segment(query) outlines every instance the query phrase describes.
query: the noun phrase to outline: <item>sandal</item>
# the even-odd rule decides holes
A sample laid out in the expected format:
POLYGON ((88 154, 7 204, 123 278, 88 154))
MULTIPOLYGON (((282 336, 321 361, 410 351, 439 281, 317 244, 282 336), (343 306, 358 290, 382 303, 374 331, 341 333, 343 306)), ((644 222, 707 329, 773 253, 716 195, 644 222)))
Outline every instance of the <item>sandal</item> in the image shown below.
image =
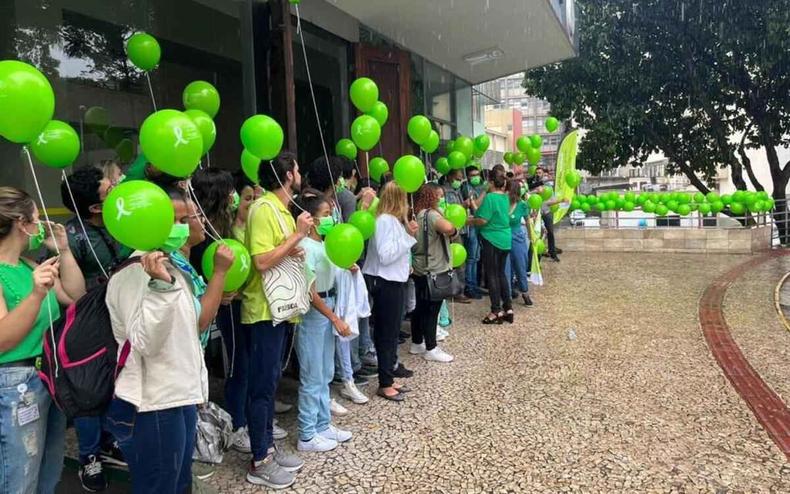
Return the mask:
POLYGON ((392 389, 396 389, 400 394, 408 393, 412 391, 412 389, 405 385, 398 385, 398 387, 397 388, 394 384, 392 389))
POLYGON ((511 324, 514 323, 514 313, 511 308, 511 310, 509 310, 500 318, 504 320, 511 324))
POLYGON ((383 390, 383 388, 378 388, 377 393, 377 395, 387 400, 391 401, 400 402, 404 401, 405 397, 404 396, 400 391, 394 395, 387 395, 383 390))
POLYGON ((482 324, 487 325, 498 324, 502 324, 502 321, 499 316, 494 316, 496 317, 492 318, 488 315, 486 317, 482 319, 482 324))

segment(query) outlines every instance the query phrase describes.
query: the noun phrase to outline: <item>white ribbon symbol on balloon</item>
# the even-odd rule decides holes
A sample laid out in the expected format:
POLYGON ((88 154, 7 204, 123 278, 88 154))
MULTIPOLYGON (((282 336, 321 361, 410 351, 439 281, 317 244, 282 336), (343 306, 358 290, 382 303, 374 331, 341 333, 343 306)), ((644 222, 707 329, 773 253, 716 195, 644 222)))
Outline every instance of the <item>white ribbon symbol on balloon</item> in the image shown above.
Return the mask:
POLYGON ((120 221, 123 216, 130 216, 133 214, 125 209, 125 202, 123 197, 118 197, 115 204, 117 209, 116 221, 120 221))
POLYGON ((37 145, 41 145, 49 143, 48 142, 45 137, 45 132, 42 132, 38 135, 37 140, 37 145))
POLYGON ((181 128, 177 126, 176 125, 173 129, 176 140, 174 147, 177 147, 182 144, 187 145, 188 141, 184 139, 183 134, 183 132, 181 128))
POLYGON ((247 256, 242 255, 241 258, 241 265, 242 271, 246 271, 248 268, 248 263, 247 256))

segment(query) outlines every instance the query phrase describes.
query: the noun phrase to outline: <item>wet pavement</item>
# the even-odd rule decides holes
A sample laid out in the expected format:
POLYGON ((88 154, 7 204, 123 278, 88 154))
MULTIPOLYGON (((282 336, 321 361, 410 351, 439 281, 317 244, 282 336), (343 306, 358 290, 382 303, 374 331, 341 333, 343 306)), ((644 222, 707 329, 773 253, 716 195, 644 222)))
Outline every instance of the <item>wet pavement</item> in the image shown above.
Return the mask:
MULTIPOLYGON (((376 398, 362 406, 339 400, 353 412, 335 423, 354 432, 354 439, 331 453, 303 455, 307 462, 290 492, 308 493, 495 492, 790 492, 790 465, 725 378, 709 350, 700 329, 697 303, 704 289, 715 277, 751 257, 718 255, 566 253, 560 263, 547 262, 544 267, 545 287, 530 287, 535 308, 516 305, 516 324, 484 327, 479 321, 488 310, 486 300, 454 307, 455 325, 442 347, 457 357, 451 364, 429 363, 408 354, 408 345, 401 345, 400 356, 416 375, 407 382, 414 390, 401 405, 376 398)), ((790 335, 778 321, 773 305, 773 288, 790 265, 788 258, 765 264, 737 281, 727 293, 724 312, 739 345, 763 378, 787 400, 790 389, 790 335)), ((231 451, 209 483, 221 492, 264 492, 244 481, 248 457, 231 451)), ((290 434, 283 446, 295 449, 296 428, 294 411, 278 417, 290 434)), ((284 399, 295 403, 295 395, 286 394, 284 399)), ((366 392, 375 393, 375 381, 366 392)))

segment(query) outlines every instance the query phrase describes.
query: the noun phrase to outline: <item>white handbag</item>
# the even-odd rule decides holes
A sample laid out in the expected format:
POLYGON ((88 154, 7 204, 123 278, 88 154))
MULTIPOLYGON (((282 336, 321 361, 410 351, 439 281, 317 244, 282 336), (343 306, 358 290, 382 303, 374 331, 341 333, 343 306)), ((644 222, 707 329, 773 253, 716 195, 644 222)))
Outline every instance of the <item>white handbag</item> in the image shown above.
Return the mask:
MULTIPOLYGON (((261 274, 263 291, 271 312, 273 325, 291 320, 304 314, 309 310, 310 304, 309 288, 305 274, 304 263, 290 256, 285 256, 279 263, 261 274)), ((277 206, 269 201, 263 200, 258 203, 270 207, 278 221, 283 232, 290 231, 277 206)), ((251 237, 250 232, 250 219, 256 210, 251 210, 248 217, 247 234, 248 243, 251 237)))

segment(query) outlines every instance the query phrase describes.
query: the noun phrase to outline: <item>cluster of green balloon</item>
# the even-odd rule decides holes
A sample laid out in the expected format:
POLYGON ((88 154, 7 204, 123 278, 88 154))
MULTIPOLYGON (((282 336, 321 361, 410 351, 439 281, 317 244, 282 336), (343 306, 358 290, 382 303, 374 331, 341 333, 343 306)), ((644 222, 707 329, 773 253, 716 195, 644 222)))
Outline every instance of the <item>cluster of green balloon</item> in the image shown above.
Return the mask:
POLYGON ((97 136, 104 144, 107 148, 114 149, 117 155, 118 160, 123 163, 128 163, 134 160, 137 155, 135 151, 135 145, 131 138, 127 137, 126 131, 118 127, 111 126, 110 118, 110 114, 107 109, 101 106, 92 106, 87 109, 83 115, 83 121, 87 130, 97 136))
POLYGON ((393 172, 394 179, 397 184, 408 193, 416 192, 422 185, 425 181, 426 173, 425 167, 423 163, 418 157, 411 155, 404 155, 397 160, 394 165, 393 172))
POLYGON ((533 165, 537 165, 541 158, 540 148, 542 145, 542 139, 540 135, 536 134, 529 137, 525 136, 521 136, 517 139, 516 144, 519 152, 515 153, 512 152, 506 153, 503 159, 508 165, 521 165, 526 161, 533 165))
POLYGON ((468 166, 472 166, 481 167, 479 160, 485 153, 488 149, 490 145, 490 139, 486 134, 481 134, 472 139, 466 136, 460 136, 453 141, 448 141, 447 148, 448 153, 446 158, 440 158, 435 164, 437 171, 443 175, 447 173, 452 169, 462 169, 468 166))
POLYGON ((457 268, 464 264, 467 258, 467 252, 465 248, 462 244, 456 243, 451 243, 451 263, 453 268, 457 268))
POLYGON ((343 269, 349 269, 360 257, 364 248, 364 240, 363 233, 354 225, 347 223, 342 223, 333 227, 325 237, 324 242, 327 255, 331 262, 343 269))
MULTIPOLYGON (((240 129, 240 135, 241 141, 246 151, 251 155, 259 160, 270 160, 276 157, 281 151, 284 140, 284 135, 281 126, 273 119, 267 115, 260 114, 252 116, 245 120, 240 129)), ((256 165, 255 175, 256 179, 254 180, 257 184, 257 167, 256 165)), ((251 168, 252 159, 248 157, 249 165, 251 168)))
POLYGON ((622 195, 613 191, 598 196, 594 195, 576 195, 571 203, 571 209, 587 212, 592 210, 603 211, 632 211, 636 208, 641 208, 644 212, 653 213, 659 216, 664 216, 672 212, 682 216, 686 216, 697 210, 701 216, 717 214, 728 208, 733 215, 742 215, 748 213, 762 213, 770 211, 774 208, 774 201, 766 192, 738 191, 733 194, 720 195, 716 192, 710 192, 706 195, 699 192, 693 194, 685 192, 667 192, 663 193, 653 192, 637 193, 629 191, 622 195))
POLYGON ((38 69, 26 63, 14 60, 0 61, 0 135, 12 142, 20 144, 28 144, 36 159, 45 165, 55 168, 62 168, 72 164, 80 152, 80 141, 76 131, 67 123, 53 119, 55 104, 55 97, 50 83, 38 69))
POLYGON ((211 243, 204 253, 202 259, 202 269, 207 278, 212 279, 214 272, 214 258, 219 245, 224 244, 232 250, 234 255, 234 260, 226 274, 224 288, 224 292, 235 292, 245 284, 249 277, 252 266, 251 256, 243 244, 233 239, 222 239, 211 243))
POLYGON ((207 154, 214 144, 216 137, 216 127, 213 120, 219 110, 220 104, 220 97, 216 88, 211 84, 205 81, 194 81, 187 85, 183 92, 182 97, 183 104, 186 109, 185 113, 193 122, 197 127, 203 139, 203 155, 207 154))
POLYGON ((355 107, 364 114, 355 119, 351 126, 351 139, 356 147, 364 151, 369 151, 378 143, 381 136, 381 128, 386 122, 388 118, 388 110, 385 104, 378 100, 379 92, 376 82, 366 77, 359 77, 350 85, 350 98, 355 107))

